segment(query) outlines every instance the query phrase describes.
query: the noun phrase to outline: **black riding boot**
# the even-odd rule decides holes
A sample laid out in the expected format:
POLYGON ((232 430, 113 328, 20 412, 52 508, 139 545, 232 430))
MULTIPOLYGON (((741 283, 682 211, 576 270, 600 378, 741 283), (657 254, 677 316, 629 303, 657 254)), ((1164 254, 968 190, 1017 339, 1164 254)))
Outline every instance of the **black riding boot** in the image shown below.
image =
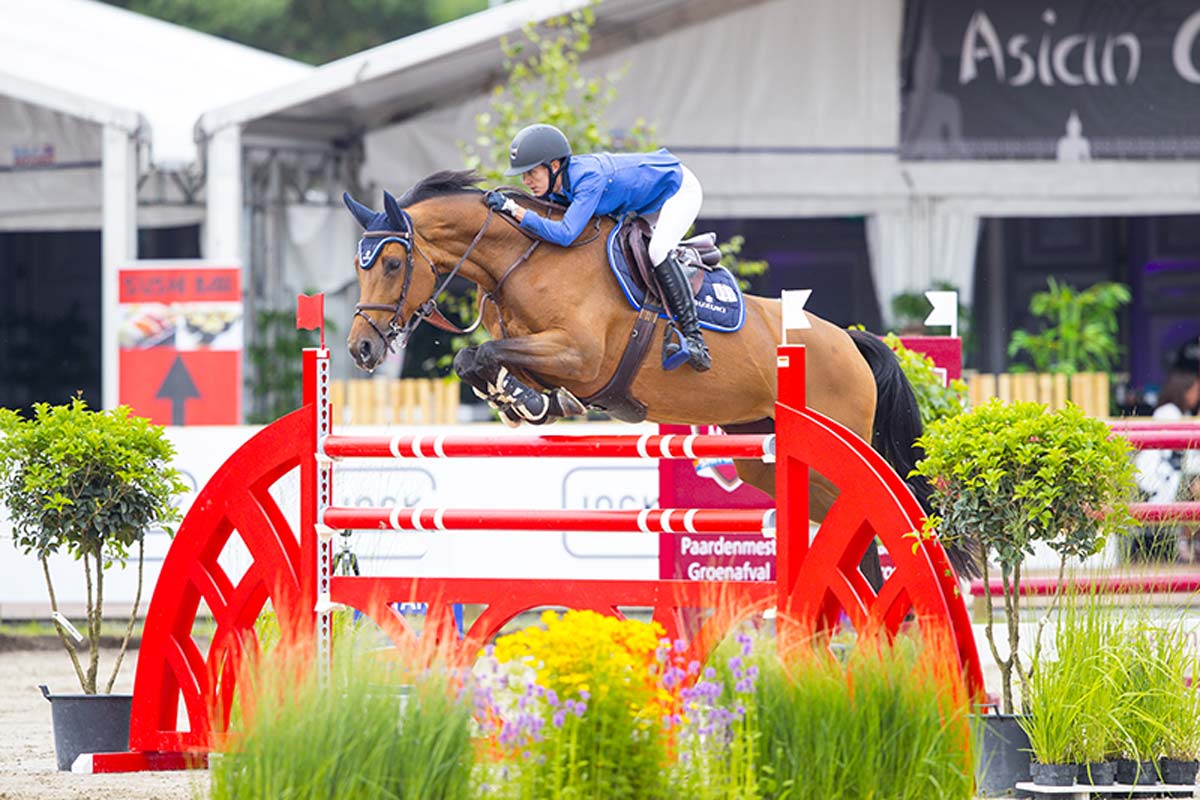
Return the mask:
MULTIPOLYGON (((669 254, 662 262, 654 266, 655 273, 664 294, 664 298, 673 319, 687 343, 689 354, 688 364, 696 371, 707 371, 711 366, 711 358, 701 333, 691 290, 681 267, 673 256, 669 254)), ((664 352, 668 357, 679 350, 679 345, 672 341, 665 345, 664 352)))

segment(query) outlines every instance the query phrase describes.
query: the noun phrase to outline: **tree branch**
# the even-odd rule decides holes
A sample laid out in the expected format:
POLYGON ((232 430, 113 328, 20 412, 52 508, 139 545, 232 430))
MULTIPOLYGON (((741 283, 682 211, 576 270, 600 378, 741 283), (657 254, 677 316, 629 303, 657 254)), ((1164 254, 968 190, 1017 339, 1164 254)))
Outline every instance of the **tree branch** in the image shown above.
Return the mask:
MULTIPOLYGON (((86 687, 84 674, 78 658, 77 652, 73 643, 67 636, 63 627, 55 616, 54 621, 55 629, 71 660, 82 688, 86 687)), ((39 559, 43 568, 43 572, 49 595, 52 612, 57 615, 59 611, 56 598, 56 594, 53 586, 47 558, 43 556, 39 559)))
POLYGON ((138 537, 138 572, 135 599, 128 624, 111 674, 105 688, 105 694, 110 693, 118 674, 134 628, 140 606, 140 599, 143 587, 144 553, 144 532, 138 537))

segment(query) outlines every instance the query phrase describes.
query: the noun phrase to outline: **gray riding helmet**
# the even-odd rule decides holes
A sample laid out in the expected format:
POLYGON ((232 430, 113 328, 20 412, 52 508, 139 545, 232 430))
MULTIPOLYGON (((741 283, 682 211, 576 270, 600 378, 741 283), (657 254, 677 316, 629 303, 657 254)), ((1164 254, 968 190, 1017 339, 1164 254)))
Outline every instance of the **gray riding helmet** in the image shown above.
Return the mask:
POLYGON ((572 153, 571 147, 565 135, 556 126, 540 123, 528 126, 517 133, 510 146, 510 167, 503 173, 507 176, 520 175, 536 166, 569 157, 572 153))

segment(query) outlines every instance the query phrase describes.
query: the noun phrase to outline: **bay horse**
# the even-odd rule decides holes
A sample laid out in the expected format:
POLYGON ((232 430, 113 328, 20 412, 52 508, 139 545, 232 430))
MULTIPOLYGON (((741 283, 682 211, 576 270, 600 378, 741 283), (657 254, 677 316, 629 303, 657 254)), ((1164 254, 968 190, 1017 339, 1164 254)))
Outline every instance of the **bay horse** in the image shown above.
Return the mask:
MULTIPOLYGON (((591 396, 609 380, 624 352, 636 314, 622 293, 608 265, 605 242, 616 221, 599 217, 569 249, 538 242, 484 204, 477 174, 445 170, 420 181, 398 199, 385 192, 385 211, 369 209, 345 194, 345 202, 365 232, 355 262, 361 297, 348 336, 348 349, 359 368, 373 371, 399 337, 401 348, 422 318, 439 319, 436 298, 454 274, 480 287, 480 318, 493 339, 458 352, 455 373, 513 423, 522 420, 513 410, 513 400, 537 392, 546 402, 538 423, 585 412, 575 398, 591 396), (491 224, 497 215, 512 224, 491 224), (538 382, 552 391, 542 396, 538 382)), ((701 374, 685 367, 666 372, 655 356, 648 357, 632 383, 631 392, 645 407, 645 418, 651 422, 719 426, 730 432, 772 432, 776 391, 776 347, 781 335, 781 301, 747 294, 746 324, 735 333, 707 333, 713 368, 701 374)), ((921 454, 913 445, 922 428, 913 392, 892 351, 870 333, 846 330, 809 313, 810 328, 796 332, 790 340, 806 345, 806 385, 808 406, 848 427, 878 450, 908 484, 928 512, 928 484, 908 476, 921 454)), ((774 465, 740 459, 735 465, 740 479, 774 496, 774 465)), ((813 470, 809 516, 820 522, 836 498, 838 489, 813 470)), ((970 559, 950 548, 951 560, 960 571, 974 572, 970 559)), ((545 214, 546 206, 526 194, 514 199, 545 214)))

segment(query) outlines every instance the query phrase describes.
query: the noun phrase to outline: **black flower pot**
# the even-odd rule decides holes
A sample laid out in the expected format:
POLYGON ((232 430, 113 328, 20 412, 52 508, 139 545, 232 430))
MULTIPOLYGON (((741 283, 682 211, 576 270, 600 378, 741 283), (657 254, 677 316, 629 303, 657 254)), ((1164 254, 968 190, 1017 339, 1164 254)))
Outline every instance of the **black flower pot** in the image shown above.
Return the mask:
POLYGON ((1103 786, 1112 785, 1116 780, 1117 764, 1113 761, 1105 761, 1079 765, 1077 780, 1079 784, 1086 785, 1103 786))
POLYGON ((1017 782, 1030 781, 1030 745, 1027 735, 1021 728, 1015 715, 992 714, 975 716, 979 745, 979 759, 976 766, 977 793, 982 797, 1012 797, 1017 782))
POLYGON ((1151 785, 1158 782, 1156 766, 1155 761, 1137 761, 1130 759, 1117 759, 1116 783, 1130 785, 1151 785))
POLYGON ((1192 760, 1183 761, 1174 759, 1162 758, 1159 763, 1161 776, 1163 783, 1171 785, 1195 785, 1197 773, 1200 768, 1200 761, 1192 760))
POLYGON ((83 753, 121 752, 129 750, 129 732, 132 695, 79 694, 51 695, 47 687, 41 684, 40 689, 51 705, 57 765, 59 771, 70 771, 77 757, 83 753))
POLYGON ((1034 762, 1031 766, 1031 774, 1034 783, 1041 786, 1071 786, 1075 784, 1077 775, 1079 771, 1079 764, 1045 764, 1034 762))

